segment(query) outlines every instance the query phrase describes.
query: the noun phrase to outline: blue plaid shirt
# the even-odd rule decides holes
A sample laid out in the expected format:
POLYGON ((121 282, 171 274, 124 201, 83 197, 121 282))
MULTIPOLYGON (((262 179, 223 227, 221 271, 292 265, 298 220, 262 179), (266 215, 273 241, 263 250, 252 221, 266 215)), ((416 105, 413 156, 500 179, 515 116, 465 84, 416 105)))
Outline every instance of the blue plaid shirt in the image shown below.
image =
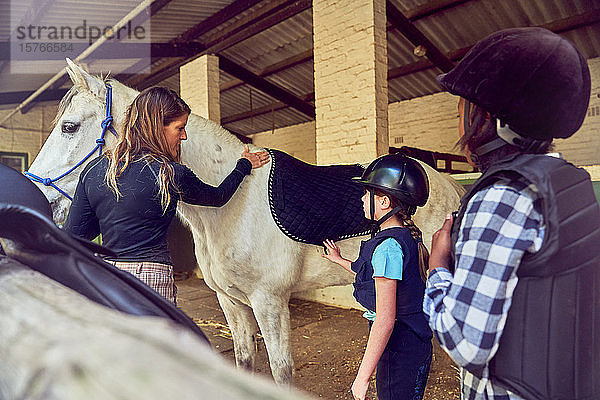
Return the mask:
POLYGON ((537 252, 541 248, 544 232, 544 225, 539 197, 535 188, 518 181, 497 183, 475 194, 470 200, 460 227, 456 248, 456 259, 454 276, 446 268, 437 268, 430 273, 427 283, 424 300, 424 311, 429 317, 429 324, 441 345, 461 368, 461 390, 463 399, 521 399, 517 395, 499 387, 489 375, 488 363, 496 353, 511 303, 512 295, 517 284, 517 269, 524 254, 537 252))

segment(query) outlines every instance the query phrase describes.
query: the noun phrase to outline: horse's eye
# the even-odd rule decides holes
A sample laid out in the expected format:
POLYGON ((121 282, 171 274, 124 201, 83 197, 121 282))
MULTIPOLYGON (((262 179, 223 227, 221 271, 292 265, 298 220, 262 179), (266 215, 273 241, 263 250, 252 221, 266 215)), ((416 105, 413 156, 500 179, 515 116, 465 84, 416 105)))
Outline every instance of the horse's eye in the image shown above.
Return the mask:
POLYGON ((70 122, 63 122, 61 128, 63 133, 73 133, 77 131, 80 125, 78 123, 70 122))

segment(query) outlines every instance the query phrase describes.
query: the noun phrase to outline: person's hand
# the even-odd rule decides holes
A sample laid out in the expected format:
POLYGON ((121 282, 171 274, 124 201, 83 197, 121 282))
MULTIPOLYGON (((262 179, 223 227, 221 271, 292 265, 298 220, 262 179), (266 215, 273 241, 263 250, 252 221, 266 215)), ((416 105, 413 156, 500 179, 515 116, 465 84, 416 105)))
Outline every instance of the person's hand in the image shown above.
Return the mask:
POLYGON ((354 381, 351 388, 351 392, 353 396, 353 399, 358 400, 367 400, 366 395, 369 385, 369 380, 365 381, 360 380, 359 381, 358 376, 354 381))
POLYGON ((252 169, 259 168, 268 163, 270 159, 268 151, 262 151, 250 153, 248 145, 245 145, 244 151, 242 152, 241 157, 247 159, 252 163, 252 169))
POLYGON ((335 263, 339 264, 344 260, 341 256, 341 251, 340 249, 334 241, 330 239, 326 239, 323 243, 327 250, 327 252, 321 255, 325 258, 335 263))
POLYGON ((433 234, 432 239, 431 250, 429 260, 429 272, 438 267, 444 267, 450 270, 451 254, 450 250, 451 242, 451 230, 453 219, 452 215, 448 214, 441 228, 433 234))

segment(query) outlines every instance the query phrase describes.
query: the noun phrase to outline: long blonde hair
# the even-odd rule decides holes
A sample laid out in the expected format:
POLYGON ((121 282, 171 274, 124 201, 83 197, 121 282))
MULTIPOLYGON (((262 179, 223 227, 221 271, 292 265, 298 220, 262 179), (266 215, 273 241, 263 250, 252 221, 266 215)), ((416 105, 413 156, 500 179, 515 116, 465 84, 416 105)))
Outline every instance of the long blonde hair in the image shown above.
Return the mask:
POLYGON ((173 156, 169 149, 164 132, 164 127, 181 117, 191 113, 191 109, 179 96, 175 91, 162 87, 151 87, 141 92, 127 109, 123 131, 115 148, 106 155, 109 160, 109 165, 106 172, 105 181, 115 194, 118 201, 122 195, 118 187, 117 179, 125 170, 131 162, 144 160, 147 162, 156 161, 160 163, 160 169, 157 181, 163 212, 165 212, 171 200, 170 187, 173 183, 174 175, 174 170, 170 162, 180 162, 180 152, 173 156))

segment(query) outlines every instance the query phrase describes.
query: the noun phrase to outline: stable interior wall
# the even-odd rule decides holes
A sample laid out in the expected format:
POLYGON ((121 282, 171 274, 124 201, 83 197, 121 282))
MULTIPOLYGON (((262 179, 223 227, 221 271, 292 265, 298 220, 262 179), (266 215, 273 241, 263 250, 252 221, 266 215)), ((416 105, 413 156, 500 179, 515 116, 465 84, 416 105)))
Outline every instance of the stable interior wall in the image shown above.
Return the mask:
POLYGON ((600 164, 600 62, 600 58, 588 59, 591 77, 591 92, 590 101, 587 114, 583 124, 579 131, 573 137, 566 139, 557 139, 554 141, 555 151, 562 153, 564 158, 570 162, 578 166, 587 166, 600 164))
POLYGON ((312 164, 316 164, 316 136, 315 121, 305 123, 264 132, 258 134, 252 135, 252 143, 258 146, 281 150, 305 162, 312 164))
MULTIPOLYGON (((37 105, 30 110, 25 115, 19 112, 14 115, 0 127, 0 152, 19 153, 27 153, 28 163, 25 168, 29 167, 38 153, 53 127, 52 123, 57 111, 58 102, 46 102, 37 105)), ((10 113, 13 108, 0 110, 0 120, 10 113)))

